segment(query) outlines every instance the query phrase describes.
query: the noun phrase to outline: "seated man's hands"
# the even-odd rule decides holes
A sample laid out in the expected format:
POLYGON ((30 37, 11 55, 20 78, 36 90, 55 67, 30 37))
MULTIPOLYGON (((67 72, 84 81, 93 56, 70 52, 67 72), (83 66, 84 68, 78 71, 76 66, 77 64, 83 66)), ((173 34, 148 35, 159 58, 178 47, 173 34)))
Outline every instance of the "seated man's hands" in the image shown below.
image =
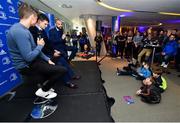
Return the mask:
POLYGON ((54 57, 59 57, 61 53, 60 51, 54 50, 54 57))
POLYGON ((48 63, 51 65, 55 65, 55 63, 50 60, 48 60, 48 63))
POLYGON ((37 41, 37 45, 39 45, 44 46, 45 44, 45 43, 43 38, 39 39, 38 37, 37 41))

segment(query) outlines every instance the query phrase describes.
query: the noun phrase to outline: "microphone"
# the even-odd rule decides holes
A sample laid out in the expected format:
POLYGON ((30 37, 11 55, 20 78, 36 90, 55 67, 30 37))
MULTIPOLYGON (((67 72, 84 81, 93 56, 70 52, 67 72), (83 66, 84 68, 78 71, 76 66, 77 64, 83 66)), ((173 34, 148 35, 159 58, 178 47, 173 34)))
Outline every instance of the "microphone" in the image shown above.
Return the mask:
POLYGON ((38 38, 41 39, 42 37, 40 30, 38 33, 38 38))

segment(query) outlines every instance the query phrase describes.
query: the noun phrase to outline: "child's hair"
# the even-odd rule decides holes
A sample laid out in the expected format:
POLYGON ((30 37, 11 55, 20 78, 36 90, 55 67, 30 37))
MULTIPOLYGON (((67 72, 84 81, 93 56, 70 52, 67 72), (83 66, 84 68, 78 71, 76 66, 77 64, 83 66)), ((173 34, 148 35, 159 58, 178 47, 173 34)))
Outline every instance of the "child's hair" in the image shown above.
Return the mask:
POLYGON ((150 80, 152 83, 155 83, 155 80, 151 75, 150 80))
POLYGON ((150 63, 148 62, 144 62, 144 65, 150 66, 150 63))
POLYGON ((145 60, 142 64, 142 66, 143 68, 146 64, 150 69, 150 63, 149 62, 145 62, 145 60))
POLYGON ((163 75, 161 74, 163 73, 161 69, 157 69, 152 72, 159 75, 163 75))

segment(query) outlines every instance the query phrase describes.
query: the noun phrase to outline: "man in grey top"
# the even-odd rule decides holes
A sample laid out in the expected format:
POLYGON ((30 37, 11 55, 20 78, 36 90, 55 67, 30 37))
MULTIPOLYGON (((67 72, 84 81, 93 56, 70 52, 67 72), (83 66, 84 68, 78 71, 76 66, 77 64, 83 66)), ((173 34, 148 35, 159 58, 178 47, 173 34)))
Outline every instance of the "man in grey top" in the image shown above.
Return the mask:
POLYGON ((41 51, 45 44, 44 40, 42 38, 38 38, 37 41, 37 45, 36 45, 32 36, 28 29, 36 23, 37 19, 37 14, 34 10, 34 9, 29 6, 25 4, 23 4, 19 9, 20 22, 18 23, 13 25, 10 29, 7 35, 7 43, 13 62, 14 67, 23 75, 27 75, 26 76, 34 74, 41 76, 48 77, 46 82, 47 83, 43 84, 43 87, 38 89, 35 94, 40 97, 42 97, 48 99, 56 97, 58 95, 51 88, 60 77, 62 77, 67 70, 64 67, 60 66, 55 66, 55 63, 54 63, 41 51))

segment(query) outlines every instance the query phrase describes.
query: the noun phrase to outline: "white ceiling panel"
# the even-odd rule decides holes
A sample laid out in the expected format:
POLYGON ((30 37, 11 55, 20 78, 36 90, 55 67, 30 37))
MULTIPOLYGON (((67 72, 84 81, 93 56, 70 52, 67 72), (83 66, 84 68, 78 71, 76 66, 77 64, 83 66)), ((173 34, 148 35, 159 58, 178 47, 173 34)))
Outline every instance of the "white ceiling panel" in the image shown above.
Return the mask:
MULTIPOLYGON (((107 15, 107 18, 103 18, 104 23, 111 23, 111 22, 108 16, 113 16, 122 15, 122 14, 126 15, 122 20, 122 24, 129 25, 133 24, 137 25, 141 25, 143 23, 147 25, 151 25, 161 23, 169 23, 169 21, 174 20, 180 20, 180 16, 171 16, 163 15, 148 13, 141 13, 137 12, 133 13, 128 13, 113 11, 98 5, 95 0, 39 0, 41 1, 45 4, 52 8, 63 15, 67 18, 71 20, 78 18, 82 15, 107 15), (64 6, 66 7, 64 9, 63 5, 64 6)), ((180 13, 180 0, 101 0, 105 3, 114 7, 125 9, 153 12, 169 12, 180 13)), ((177 24, 179 26, 180 22, 175 22, 172 24, 177 24)))

